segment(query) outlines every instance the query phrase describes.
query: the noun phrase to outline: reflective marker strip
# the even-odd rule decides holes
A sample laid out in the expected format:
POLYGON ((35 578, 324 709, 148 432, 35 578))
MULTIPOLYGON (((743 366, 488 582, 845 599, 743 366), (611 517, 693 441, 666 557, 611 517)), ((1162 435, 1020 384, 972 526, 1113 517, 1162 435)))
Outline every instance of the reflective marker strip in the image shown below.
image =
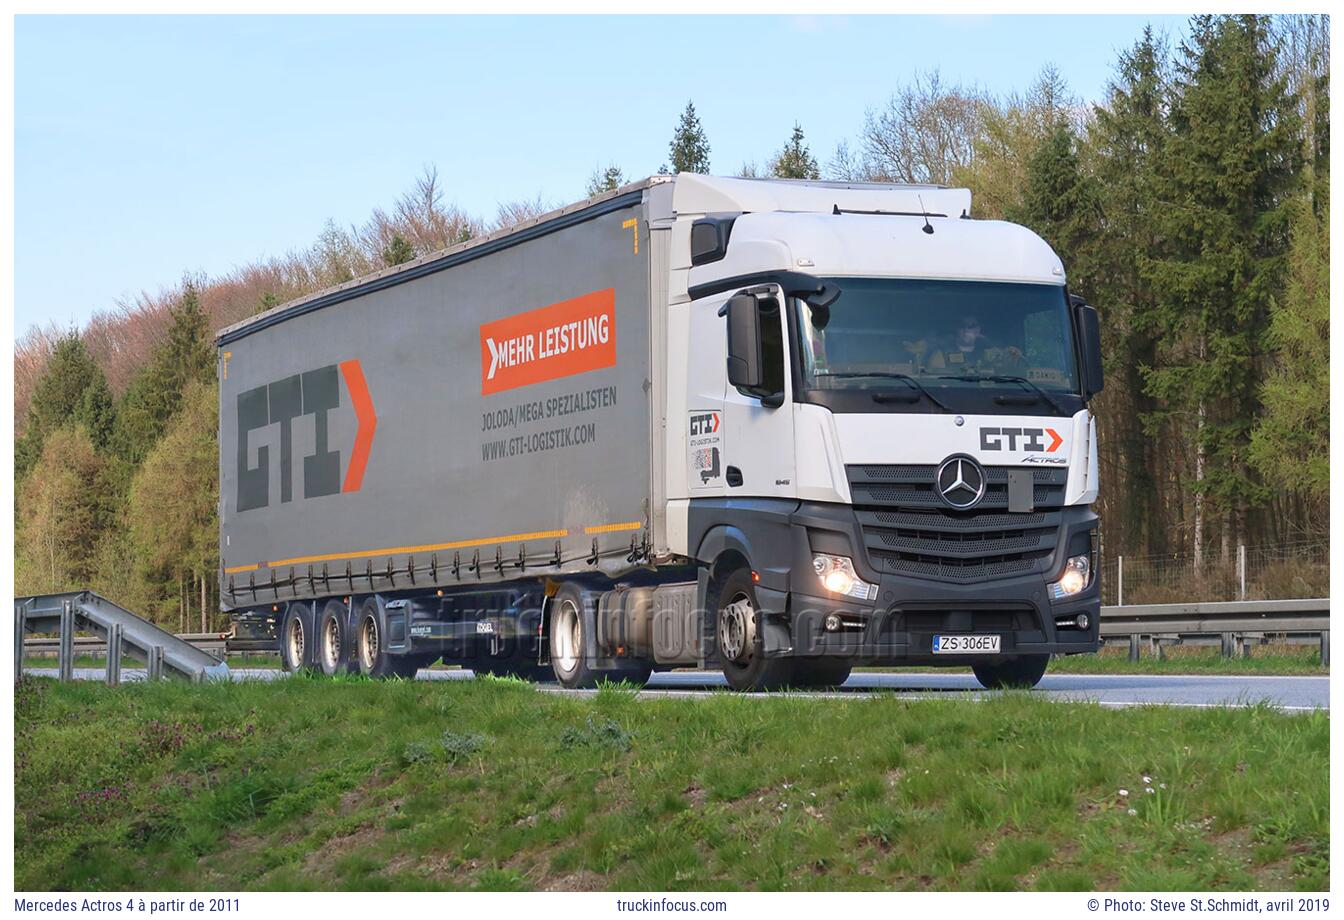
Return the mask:
POLYGON ((641 522, 630 522, 610 524, 587 527, 584 528, 584 534, 597 534, 624 531, 639 530, 643 526, 641 522))
MULTIPOLYGON (((269 563, 225 567, 225 574, 235 574, 259 570, 264 567, 271 568, 314 562, 335 561, 349 559, 477 547, 487 545, 530 540, 563 538, 569 536, 569 529, 559 529, 506 535, 482 539, 457 541, 437 544, 384 548, 366 551, 317 555, 277 560, 269 563)), ((642 522, 626 522, 614 524, 600 525, 584 528, 584 534, 593 534, 637 530, 642 528, 642 522)))

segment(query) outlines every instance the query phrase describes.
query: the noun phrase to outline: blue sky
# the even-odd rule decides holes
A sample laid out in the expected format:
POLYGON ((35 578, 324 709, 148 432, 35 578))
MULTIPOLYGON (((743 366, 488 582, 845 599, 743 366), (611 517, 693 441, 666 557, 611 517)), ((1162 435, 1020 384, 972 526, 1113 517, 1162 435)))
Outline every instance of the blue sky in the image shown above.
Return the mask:
POLYGON ((257 258, 311 245, 327 220, 355 224, 405 191, 428 163, 437 166, 449 201, 491 219, 498 201, 540 197, 558 204, 581 198, 589 174, 612 161, 632 177, 656 172, 686 99, 694 99, 710 141, 713 171, 731 172, 747 161, 764 162, 786 139, 796 119, 820 162, 829 159, 838 141, 856 137, 868 110, 916 72, 939 68, 946 82, 973 83, 999 93, 1024 89, 1047 62, 1058 67, 1081 98, 1100 99, 1118 53, 1132 44, 1147 21, 1174 36, 1183 29, 1183 16, 966 16, 856 17, 160 17, 18 16, 15 27, 15 335, 35 324, 81 322, 120 299, 174 284, 186 270, 218 274, 257 258))

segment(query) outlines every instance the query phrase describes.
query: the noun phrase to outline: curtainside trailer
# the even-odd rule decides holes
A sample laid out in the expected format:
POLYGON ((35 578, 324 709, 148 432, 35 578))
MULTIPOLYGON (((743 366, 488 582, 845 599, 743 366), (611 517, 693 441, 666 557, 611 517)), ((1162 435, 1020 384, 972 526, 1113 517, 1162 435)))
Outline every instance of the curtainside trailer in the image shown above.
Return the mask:
POLYGON ((1058 256, 1026 227, 970 218, 970 192, 939 187, 678 176, 650 178, 510 228, 272 309, 219 332, 221 597, 242 638, 275 640, 286 668, 402 676, 438 659, 484 672, 555 678, 570 688, 685 666, 720 668, 736 689, 839 684, 856 664, 971 665, 984 685, 1036 684, 1052 656, 1098 649, 1096 427, 1087 405, 1102 387, 1096 312, 1070 291, 1058 256))

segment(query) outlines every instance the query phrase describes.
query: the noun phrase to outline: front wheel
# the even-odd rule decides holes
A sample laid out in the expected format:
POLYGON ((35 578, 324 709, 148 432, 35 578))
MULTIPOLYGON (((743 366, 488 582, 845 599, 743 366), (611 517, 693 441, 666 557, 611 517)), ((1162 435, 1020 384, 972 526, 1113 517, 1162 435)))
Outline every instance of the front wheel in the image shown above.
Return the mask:
POLYGON ((1000 662, 972 665, 974 675, 985 689, 1004 689, 1013 688, 1030 689, 1035 687, 1041 680, 1047 668, 1050 655, 1023 655, 1006 659, 1000 662))
POLYGON ((755 691, 780 689, 790 684, 793 676, 793 660, 788 658, 766 658, 764 652, 764 627, 750 571, 744 568, 733 571, 724 581, 719 595, 716 630, 716 645, 723 672, 730 686, 739 691, 755 691))

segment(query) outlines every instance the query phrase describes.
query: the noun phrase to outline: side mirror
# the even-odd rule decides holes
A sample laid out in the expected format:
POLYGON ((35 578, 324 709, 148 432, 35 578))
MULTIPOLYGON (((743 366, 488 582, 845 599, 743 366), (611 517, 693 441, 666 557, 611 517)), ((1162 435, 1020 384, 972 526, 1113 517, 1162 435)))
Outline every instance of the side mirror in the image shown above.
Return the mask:
POLYGON ((718 313, 727 317, 727 375, 729 384, 744 393, 759 398, 767 408, 776 408, 782 404, 782 390, 767 379, 763 342, 762 314, 777 316, 778 302, 774 297, 759 298, 749 294, 738 294, 728 300, 718 313))
POLYGON ((1104 387, 1101 343, 1099 327, 1099 316, 1096 310, 1085 303, 1080 303, 1075 306, 1075 313, 1082 352, 1084 378, 1082 390, 1086 398, 1090 398, 1100 393, 1104 387))
POLYGON ((754 296, 747 294, 739 294, 729 299, 721 311, 727 315, 727 374, 730 385, 748 392, 759 390, 764 381, 758 302, 754 296))

